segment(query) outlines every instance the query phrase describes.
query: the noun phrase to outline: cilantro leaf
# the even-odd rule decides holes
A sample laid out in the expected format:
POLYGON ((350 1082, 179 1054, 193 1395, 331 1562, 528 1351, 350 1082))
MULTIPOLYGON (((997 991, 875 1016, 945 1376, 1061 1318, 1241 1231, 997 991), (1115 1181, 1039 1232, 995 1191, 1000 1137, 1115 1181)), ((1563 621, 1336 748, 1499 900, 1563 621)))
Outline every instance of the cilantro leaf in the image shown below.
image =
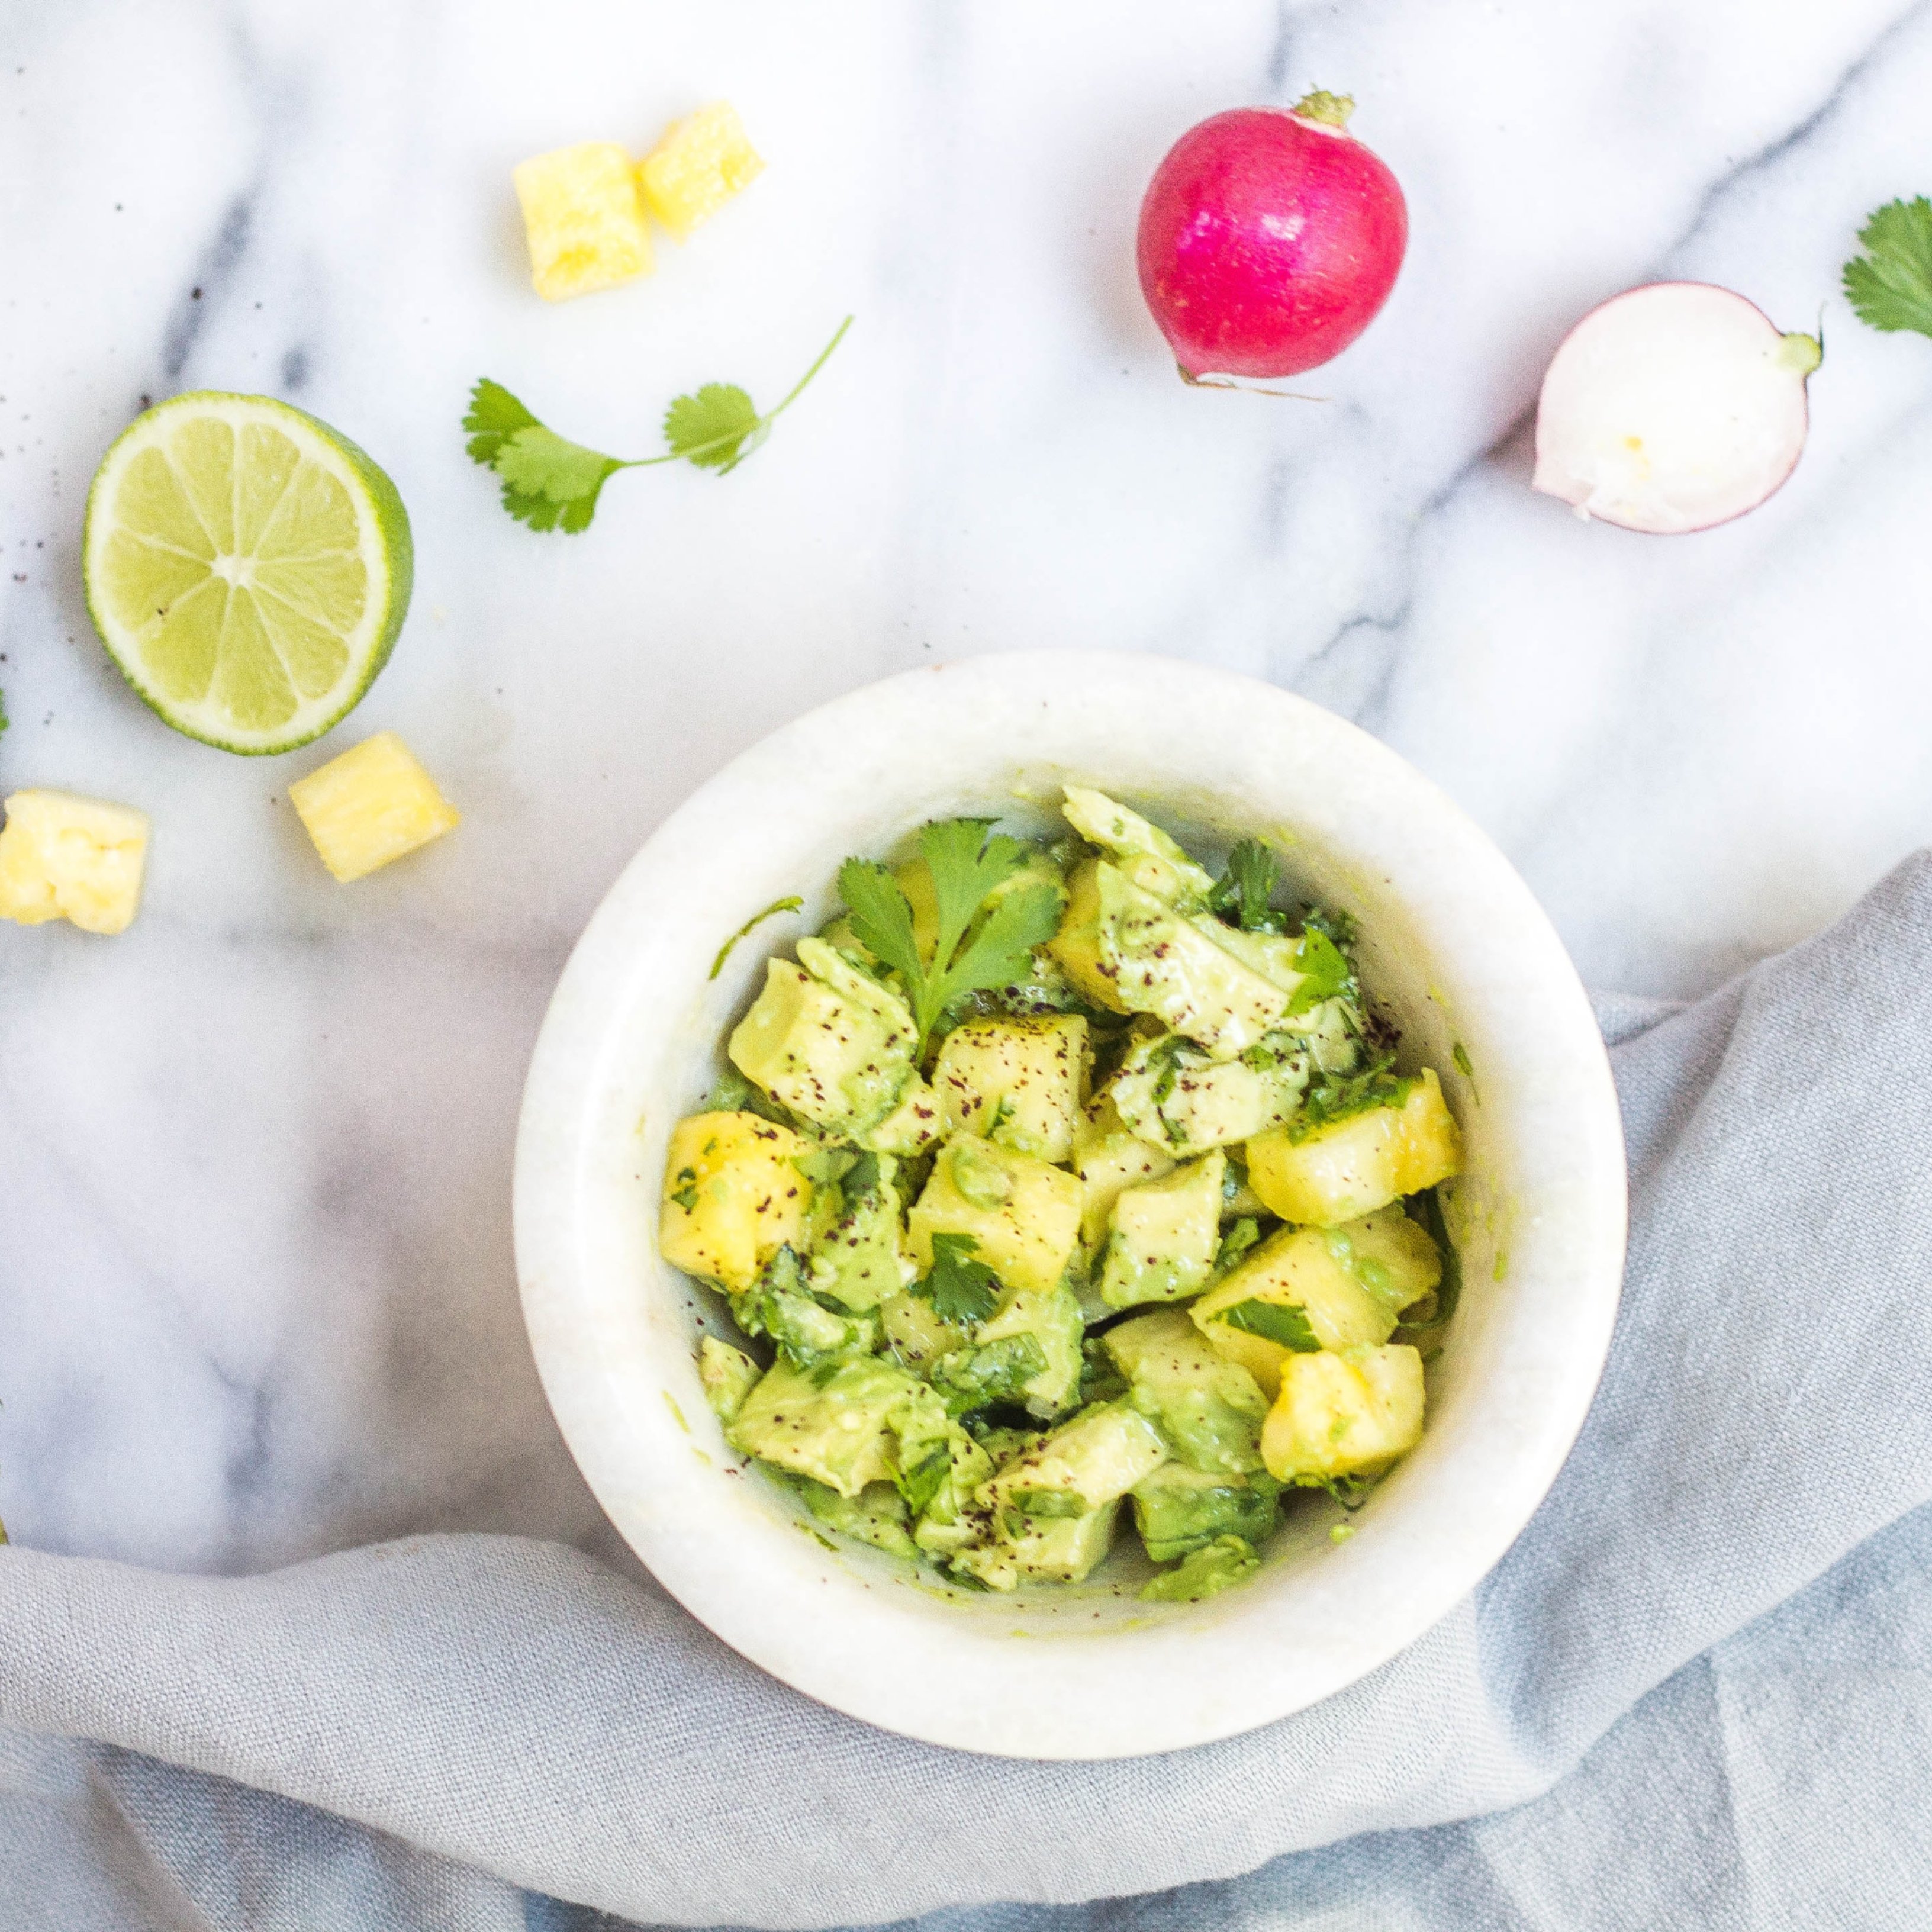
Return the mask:
POLYGON ((1025 975, 1033 949, 1052 938, 1060 925, 1060 896, 1048 885, 1023 887, 1001 897, 946 974, 941 1006, 957 994, 1006 986, 1025 975))
POLYGON ((1213 1268, 1216 1279, 1231 1271, 1262 1238, 1258 1220, 1251 1216, 1237 1218, 1221 1240, 1213 1268))
POLYGON ((928 824, 919 839, 933 884, 937 931, 933 958, 928 964, 915 941, 910 904, 892 874, 878 862, 849 858, 840 870, 839 884, 855 935, 877 958, 901 976, 914 1013, 922 1048, 950 1002, 976 992, 1000 988, 1026 976, 1033 949, 1052 937, 1060 920, 1060 894, 1051 884, 1022 886, 1002 896, 980 916, 988 897, 1025 866, 1031 850, 1022 842, 992 832, 992 820, 965 818, 928 824))
POLYGON ((965 1325, 984 1320, 992 1314, 999 1299, 998 1279, 991 1267, 970 1258, 979 1246, 975 1237, 954 1233, 937 1233, 932 1238, 933 1262, 930 1271, 909 1291, 930 1302, 935 1314, 945 1321, 965 1325))
POLYGON ((1932 201, 1922 195, 1909 202, 1898 199, 1874 211, 1858 236, 1864 253, 1846 263, 1842 274, 1844 291, 1858 317, 1876 329, 1886 332, 1912 330, 1932 337, 1932 201))
POLYGON ((1317 1352, 1320 1348, 1304 1309, 1300 1305, 1276 1304, 1250 1298, 1216 1315, 1215 1318, 1238 1330, 1274 1341, 1297 1352, 1317 1352))
POLYGON ((604 482, 624 465, 620 460, 566 440, 538 422, 514 430, 504 439, 491 464, 503 482, 502 501, 512 514, 538 530, 562 529, 567 533, 578 533, 591 522, 604 482))
POLYGON ((612 457, 563 437, 543 424, 519 398, 491 379, 481 379, 474 386, 462 427, 470 434, 465 447, 472 460, 496 472, 502 482, 502 500, 508 513, 536 530, 579 533, 592 522, 603 484, 619 470, 683 461, 725 475, 768 439, 772 422, 796 400, 842 340, 853 320, 848 316, 802 378, 773 410, 760 415, 746 391, 735 385, 712 382, 672 400, 662 419, 667 454, 638 460, 612 457))
POLYGON ((662 429, 668 449, 699 467, 716 468, 726 474, 769 435, 769 422, 760 416, 746 391, 736 386, 711 382, 693 394, 678 396, 666 409, 662 429))
POLYGON ((466 446, 467 452, 478 464, 491 465, 506 439, 519 430, 535 425, 536 419, 523 404, 502 386, 488 378, 479 380, 472 389, 470 407, 463 420, 463 428, 473 433, 466 446))
POLYGON ((1348 960, 1326 932, 1312 925, 1305 927, 1295 948, 1295 968, 1307 976, 1295 989, 1288 1010, 1292 1016, 1301 1014, 1329 999, 1351 992, 1354 988, 1354 972, 1348 960))
POLYGON ((1209 908, 1246 931, 1280 932, 1284 921, 1270 910, 1269 902, 1279 880, 1280 868, 1275 854, 1259 841, 1244 837, 1231 850, 1226 873, 1209 893, 1209 908))
POLYGON ((922 981, 925 969, 914 934, 910 906, 892 874, 878 862, 853 858, 845 861, 838 874, 838 889, 850 914, 854 935, 884 964, 901 974, 910 989, 922 981))
POLYGON ((1383 1055, 1356 1075, 1328 1079, 1310 1087, 1304 1096, 1300 1110, 1287 1128, 1290 1143, 1297 1143, 1322 1127, 1362 1112, 1402 1105, 1416 1083, 1414 1078, 1396 1076, 1391 1070, 1392 1055, 1383 1055))

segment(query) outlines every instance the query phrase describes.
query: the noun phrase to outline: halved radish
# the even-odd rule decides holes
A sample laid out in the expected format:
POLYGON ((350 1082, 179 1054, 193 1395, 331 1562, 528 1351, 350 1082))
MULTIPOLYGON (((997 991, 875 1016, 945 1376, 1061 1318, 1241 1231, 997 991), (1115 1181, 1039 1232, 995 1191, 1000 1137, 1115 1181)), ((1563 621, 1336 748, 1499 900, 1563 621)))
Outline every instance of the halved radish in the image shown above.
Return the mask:
POLYGON ((1672 282, 1641 286, 1606 302, 1580 322, 1558 349, 1544 380, 1538 410, 1534 488, 1573 504, 1580 514, 1647 533, 1682 533, 1708 528, 1752 510, 1780 488, 1799 460, 1809 425, 1805 381, 1822 359, 1816 337, 1781 332, 1751 302, 1730 291, 1702 283, 1672 282))

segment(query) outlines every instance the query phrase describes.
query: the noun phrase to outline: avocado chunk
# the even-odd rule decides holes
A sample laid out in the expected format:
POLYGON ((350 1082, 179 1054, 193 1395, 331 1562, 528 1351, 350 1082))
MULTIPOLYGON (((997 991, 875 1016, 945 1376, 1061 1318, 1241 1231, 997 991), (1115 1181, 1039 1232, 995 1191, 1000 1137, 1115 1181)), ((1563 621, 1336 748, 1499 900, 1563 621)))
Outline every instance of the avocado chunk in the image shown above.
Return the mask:
POLYGON ((1038 1354, 1038 1366, 1018 1384, 1016 1394, 1006 1399, 1022 1403, 1036 1418, 1049 1419, 1070 1406, 1077 1395, 1082 1376, 1084 1327, 1077 1295, 1063 1280, 1048 1290, 1023 1287, 1009 1290, 1000 1306, 978 1331, 976 1354, 1012 1342, 1031 1340, 1038 1354))
POLYGON ((666 1162, 658 1235, 659 1251, 665 1260, 686 1273, 714 1280, 733 1292, 748 1288, 775 1253, 801 1240, 811 1206, 813 1186, 796 1163, 815 1152, 811 1143, 788 1129, 748 1112, 704 1112, 679 1121, 673 1130, 666 1162))
POLYGON ((1131 1406, 1154 1421, 1178 1459, 1194 1469, 1216 1475, 1238 1475, 1262 1467, 1258 1432, 1268 1409, 1268 1399, 1250 1371, 1216 1353, 1184 1310, 1174 1308, 1138 1317, 1108 1332, 1103 1344, 1130 1384, 1131 1406))
POLYGON ((1120 1308, 1151 1300, 1178 1301, 1201 1292, 1210 1278, 1219 1247, 1225 1157, 1217 1150, 1160 1180, 1124 1190, 1114 1201, 1099 1285, 1101 1298, 1110 1307, 1120 1308))
POLYGON ((1233 1060, 1279 1024, 1288 1010, 1288 996, 1219 943, 1228 929, 1210 919, 1191 919, 1130 881, 1119 869, 1104 862, 1096 871, 1100 898, 1099 951, 1101 968, 1112 976, 1120 1001, 1129 1011, 1151 1014, 1172 1031, 1198 1042, 1214 1060, 1233 1060))
POLYGON ((699 1378, 708 1404, 721 1421, 728 1424, 735 1420, 751 1391, 764 1372, 756 1362, 742 1351, 709 1334, 700 1340, 698 1359, 699 1378))
POLYGON ((1058 929, 1044 949, 1076 992, 1091 1005, 1114 1012, 1126 1012, 1111 972, 1101 962, 1100 929, 1100 904, 1097 862, 1090 860, 1077 867, 1068 879, 1069 897, 1058 929))
POLYGON ((856 1497, 847 1497, 835 1489, 799 1474, 790 1479, 814 1516, 832 1530, 898 1556, 916 1559, 920 1552, 910 1526, 910 1514, 902 1497, 892 1484, 880 1480, 867 1484, 856 1497))
POLYGON ((784 1352, 806 1366, 871 1352, 877 1346, 880 1330, 878 1318, 872 1312, 845 1313, 828 1309, 810 1292, 804 1265, 791 1249, 782 1249, 751 1289, 731 1300, 733 1318, 747 1335, 768 1334, 784 1352))
POLYGON ((1078 1014, 968 1021, 946 1035, 934 1067, 932 1086, 940 1103, 946 1132, 970 1132, 1056 1164, 1070 1158, 1090 1058, 1086 1018, 1078 1014))
POLYGON ((933 1235, 949 1233, 970 1236, 977 1244, 975 1258, 991 1268, 1006 1288, 1048 1291, 1059 1284, 1078 1244, 1083 1192, 1076 1177, 1034 1156, 965 1134, 950 1138, 936 1156, 930 1178, 908 1217, 912 1257, 922 1273, 932 1270, 933 1235))
POLYGON ((730 1037, 727 1054, 739 1070, 794 1113, 836 1135, 851 1138, 885 1121, 898 1110, 915 1076, 916 1029, 910 1012, 893 993, 860 971, 823 940, 807 938, 799 941, 800 966, 775 957, 768 964, 766 988, 730 1037))
POLYGON ((1178 842, 1144 818, 1096 790, 1070 785, 1064 788, 1064 814, 1077 832, 1130 868, 1143 888, 1172 904, 1191 908, 1204 904, 1216 884, 1212 875, 1190 856, 1178 842))
POLYGON ((1291 1355, 1283 1364, 1280 1392, 1262 1430, 1262 1449, 1268 1472, 1281 1482, 1316 1485, 1341 1478, 1379 1474, 1420 1440, 1424 1413, 1424 1384, 1420 1355, 1412 1346, 1393 1344, 1291 1355))
POLYGON ((1260 1558, 1248 1542, 1238 1535, 1226 1535, 1189 1555, 1175 1568, 1151 1580, 1139 1592, 1142 1600, 1193 1602, 1204 1600, 1252 1576, 1260 1567, 1260 1558))
POLYGON ((993 1472, 993 1458, 962 1428, 954 1427, 947 1440, 947 1460, 941 1477, 920 1511, 912 1536, 920 1550, 936 1555, 946 1556, 988 1538, 992 1534, 989 1514, 976 1503, 978 1490, 993 1472))
POLYGON ((896 1358, 904 1366, 920 1374, 932 1373, 936 1364, 955 1352, 969 1346, 971 1330, 966 1324, 944 1319, 933 1307, 930 1300, 908 1292, 894 1296, 882 1304, 878 1311, 885 1341, 896 1358))
POLYGON ((838 1204, 834 1217, 813 1243, 806 1275, 813 1292, 836 1300, 853 1312, 864 1312, 900 1292, 915 1278, 916 1270, 904 1249, 899 1199, 892 1181, 898 1162, 890 1156, 862 1156, 836 1185, 838 1204))
POLYGON ((1160 1564, 1171 1562, 1227 1534, 1238 1535, 1251 1545, 1258 1545, 1273 1532, 1278 1520, 1279 1484, 1260 1466, 1244 1476, 1205 1473, 1177 1461, 1165 1464, 1138 1484, 1131 1495, 1136 1524, 1150 1558, 1160 1564))
POLYGON ((942 1130, 941 1108, 938 1098, 922 1077, 915 1072, 908 1082, 898 1106, 887 1118, 856 1136, 862 1148, 902 1157, 915 1157, 927 1150, 939 1138, 942 1130))
POLYGON ((1116 1401, 1089 1407, 1003 1465, 982 1489, 982 1497, 1001 1523, 1084 1514, 1118 1499, 1168 1458, 1169 1451, 1156 1426, 1127 1402, 1116 1401))
POLYGON ((1383 1102, 1313 1126, 1295 1122, 1252 1139, 1247 1148, 1250 1184, 1270 1209, 1288 1221, 1327 1227, 1351 1220, 1451 1178, 1461 1171, 1462 1151, 1460 1132, 1446 1106, 1436 1072, 1426 1069, 1414 1080, 1396 1082, 1383 1102))
POLYGON ((725 1434, 737 1450, 855 1498, 869 1483, 892 1480, 898 1466, 898 1445, 894 1425, 910 1399, 926 1390, 907 1372, 876 1357, 846 1360, 823 1382, 782 1354, 751 1394, 725 1434))
POLYGON ((1105 1240, 1114 1202, 1126 1187, 1162 1178, 1178 1164, 1164 1146, 1133 1133, 1119 1114, 1108 1091, 1094 1095, 1084 1109, 1072 1154, 1072 1166, 1083 1189, 1081 1238, 1085 1248, 1096 1252, 1105 1240))
POLYGON ((1310 1075, 1307 1057, 1287 1034, 1268 1034, 1240 1060, 1217 1062, 1180 1035, 1170 1034, 1132 1047, 1106 1090, 1126 1126, 1144 1139, 1162 1144, 1178 1159, 1246 1140, 1292 1119, 1310 1075))
POLYGON ((1430 1292, 1442 1279, 1442 1258, 1428 1232, 1395 1205, 1335 1228, 1281 1229, 1264 1241, 1192 1306, 1191 1317, 1219 1354, 1245 1366, 1270 1394, 1278 1384, 1283 1362, 1291 1353, 1384 1342, 1393 1334, 1401 1310, 1430 1292))
POLYGON ((990 1540, 964 1546, 950 1558, 951 1567, 996 1591, 1010 1591, 1024 1583, 1071 1583, 1083 1580, 1109 1552, 1120 1507, 1118 1499, 1082 1515, 1021 1520, 1022 1526, 1017 1534, 997 1534, 990 1540))

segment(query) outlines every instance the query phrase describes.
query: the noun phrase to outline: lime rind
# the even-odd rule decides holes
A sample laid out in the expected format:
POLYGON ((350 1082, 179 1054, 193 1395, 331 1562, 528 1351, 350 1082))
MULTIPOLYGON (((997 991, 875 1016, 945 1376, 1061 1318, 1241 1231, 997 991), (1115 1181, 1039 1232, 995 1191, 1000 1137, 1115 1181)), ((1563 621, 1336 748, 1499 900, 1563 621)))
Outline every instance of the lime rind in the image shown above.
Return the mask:
POLYGON ((406 614, 412 584, 414 550, 407 513, 391 478, 358 445, 308 413, 273 398, 198 391, 172 398, 137 417, 106 453, 90 488, 82 548, 88 610, 106 650, 132 688, 172 729, 235 754, 265 756, 293 750, 321 736, 356 707, 388 661, 406 614), (152 626, 136 626, 112 608, 115 575, 132 567, 164 597, 152 626), (169 454, 183 440, 203 436, 216 449, 225 435, 236 452, 226 494, 211 484, 209 448, 184 473, 169 454), (354 544, 304 553, 297 533, 318 518, 340 524, 345 508, 354 518, 354 544), (238 552, 250 559, 249 598, 229 597, 219 588, 216 565, 238 552), (250 709, 280 712, 266 727, 245 722, 250 709), (160 466, 140 460, 151 451, 170 459, 160 466), (198 622, 190 601, 199 596, 206 605, 198 622), (298 452, 293 462, 276 458, 289 445, 298 452))

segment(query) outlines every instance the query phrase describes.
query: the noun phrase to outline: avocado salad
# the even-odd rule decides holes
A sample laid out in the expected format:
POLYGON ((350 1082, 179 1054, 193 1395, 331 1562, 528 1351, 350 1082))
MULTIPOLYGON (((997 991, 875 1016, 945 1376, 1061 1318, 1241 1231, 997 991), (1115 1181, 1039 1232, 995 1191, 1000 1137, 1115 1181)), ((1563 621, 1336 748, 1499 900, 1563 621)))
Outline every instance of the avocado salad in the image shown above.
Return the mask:
POLYGON ((1126 1514, 1156 1570, 1142 1597, 1193 1601, 1252 1575, 1291 1491, 1318 1489, 1350 1506, 1421 1436, 1424 1360, 1438 1348, 1460 1279, 1436 1189, 1460 1170, 1461 1140, 1434 1070, 1396 1071, 1394 1030, 1364 997, 1346 916, 1277 907, 1281 867, 1266 845, 1244 838, 1218 878, 1144 818, 1095 791, 1066 787, 1066 836, 1029 842, 974 818, 927 824, 905 863, 848 860, 838 880, 845 910, 767 966, 762 990, 726 1042, 728 1071, 670 1138, 658 1241, 666 1260, 726 1296, 736 1340, 704 1335, 698 1370, 730 1444, 799 1494, 820 1524, 978 1589, 1080 1582, 1102 1561, 1126 1514))

